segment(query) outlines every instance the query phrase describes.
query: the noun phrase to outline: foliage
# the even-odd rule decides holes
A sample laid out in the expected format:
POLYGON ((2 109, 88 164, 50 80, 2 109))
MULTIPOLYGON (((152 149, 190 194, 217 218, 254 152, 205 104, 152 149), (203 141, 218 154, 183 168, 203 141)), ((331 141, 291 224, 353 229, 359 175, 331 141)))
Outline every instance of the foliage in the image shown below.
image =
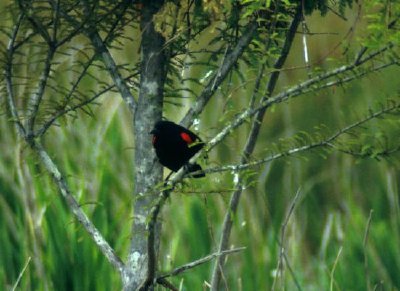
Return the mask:
MULTIPOLYGON (((229 247, 246 246, 245 250, 227 255, 221 286, 231 290, 360 290, 399 289, 400 246, 399 161, 400 156, 399 50, 400 5, 395 1, 308 0, 301 3, 301 20, 287 60, 281 68, 277 62, 282 57, 292 22, 298 17, 299 1, 154 1, 154 28, 165 40, 163 51, 167 57, 164 91, 164 116, 177 122, 186 116, 187 110, 211 93, 207 106, 187 121, 210 144, 208 158, 201 157, 202 167, 208 171, 205 180, 183 179, 170 194, 158 218, 162 225, 157 275, 165 274, 177 267, 215 252, 218 248, 226 212, 234 217, 229 247), (265 108, 266 112, 253 154, 245 161, 243 149, 254 124, 255 116, 265 108), (254 36, 222 80, 218 79, 243 36, 250 34, 253 22, 258 26, 254 36), (231 196, 239 187, 243 192, 238 209, 234 211, 229 208, 231 196), (271 78, 280 78, 271 90, 271 78), (310 61, 304 61, 304 50, 309 54, 310 61), (216 138, 227 129, 225 137, 216 138)), ((3 22, 0 28, 1 75, 0 80, 0 143, 0 286, 9 290, 17 283, 20 290, 110 290, 122 288, 120 275, 93 242, 93 237, 72 213, 70 204, 56 193, 62 192, 35 151, 33 140, 43 145, 59 168, 72 194, 86 214, 124 262, 136 233, 130 228, 135 218, 131 205, 135 202, 133 172, 142 166, 134 163, 136 148, 132 126, 133 114, 130 97, 124 94, 116 81, 124 81, 137 102, 144 73, 142 56, 140 18, 145 1, 21 1, 0 4, 3 22), (93 36, 98 32, 115 63, 115 68, 105 61, 104 48, 94 46, 93 36), (11 77, 19 121, 12 112, 9 83, 11 77), (15 122, 32 131, 25 141, 15 122), (35 96, 42 96, 32 122, 35 96)), ((182 290, 209 288, 214 260, 167 279, 182 290)))

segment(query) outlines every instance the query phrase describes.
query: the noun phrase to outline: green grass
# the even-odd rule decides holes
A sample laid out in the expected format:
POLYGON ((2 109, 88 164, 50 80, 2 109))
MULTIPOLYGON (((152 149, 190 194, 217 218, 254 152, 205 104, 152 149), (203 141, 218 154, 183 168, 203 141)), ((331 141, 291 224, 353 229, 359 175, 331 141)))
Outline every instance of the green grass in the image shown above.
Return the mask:
MULTIPOLYGON (((249 185, 242 195, 230 242, 235 247, 247 247, 244 251, 229 256, 226 263, 225 281, 230 290, 274 290, 297 290, 295 279, 303 290, 400 290, 400 252, 399 153, 387 160, 358 159, 344 154, 315 150, 298 156, 287 157, 259 167, 249 174, 249 185), (283 241, 288 261, 281 272, 277 272, 280 250, 282 224, 297 191, 302 192, 287 225, 283 241)), ((0 290, 10 290, 31 257, 16 290, 119 290, 121 286, 120 278, 71 214, 53 183, 30 150, 15 135, 13 125, 5 115, 0 115, 0 290)), ((102 105, 93 107, 93 118, 80 112, 76 118, 62 120, 59 127, 51 128, 43 142, 66 176, 72 192, 87 214, 121 258, 126 259, 130 244, 132 219, 134 154, 132 118, 117 94, 109 94, 101 99, 102 105)), ((385 103, 387 97, 396 98, 395 92, 399 89, 398 69, 392 69, 385 73, 373 75, 351 86, 324 91, 320 94, 309 94, 287 103, 280 104, 267 113, 254 158, 262 157, 273 151, 275 145, 299 132, 331 134, 368 113, 369 108, 379 108, 379 102, 385 103)), ((162 230, 159 270, 164 272, 214 252, 217 247, 223 219, 229 201, 233 178, 231 173, 209 175, 202 180, 189 180, 170 197, 161 214, 162 230)), ((200 135, 207 140, 223 126, 224 104, 233 115, 237 103, 247 104, 250 89, 241 87, 231 94, 229 104, 219 96, 212 101, 201 117, 200 135)), ((210 153, 208 161, 203 162, 205 167, 237 162, 246 139, 244 135, 250 125, 246 124, 210 153)), ((171 279, 175 286, 182 286, 182 290, 203 290, 209 281, 214 262, 210 262, 171 279)), ((387 141, 396 144, 400 135, 398 115, 374 122, 357 137, 373 142, 379 137, 365 138, 365 133, 372 135, 384 129, 390 137, 387 141)), ((280 89, 307 76, 305 71, 290 71, 283 73, 280 89)), ((287 66, 302 64, 300 40, 287 66)), ((183 112, 180 108, 167 105, 165 115, 177 121, 183 112)), ((316 45, 311 55, 323 55, 316 45)), ((97 85, 87 81, 88 91, 97 85)), ((328 49, 332 44, 322 43, 328 49)))
MULTIPOLYGON (((275 281, 276 290, 296 290, 295 282, 286 264, 280 277, 275 278, 280 249, 281 227, 296 192, 300 188, 301 195, 287 225, 284 240, 287 259, 302 290, 391 290, 399 290, 400 250, 399 172, 394 163, 374 160, 359 160, 340 154, 329 154, 324 160, 316 151, 297 158, 286 158, 257 169, 263 176, 243 193, 231 239, 232 246, 245 246, 246 250, 228 257, 225 278, 230 290, 269 290, 275 281), (369 226, 367 221, 372 208, 373 212, 369 226), (364 245, 367 226, 369 234, 364 245)), ((0 170, 0 286, 9 289, 16 281, 27 260, 31 258, 19 284, 20 290, 115 290, 121 287, 118 276, 68 210, 53 184, 30 151, 16 141, 11 125, 3 115, 0 136, 3 151, 0 170)), ((83 117, 64 127, 52 129, 46 141, 49 151, 67 175, 71 189, 86 212, 121 257, 125 258, 129 248, 131 223, 133 152, 132 138, 129 134, 129 119, 123 106, 116 103, 112 110, 101 107, 96 109, 96 119, 83 117)), ((201 181, 189 179, 182 188, 171 196, 162 213, 163 225, 160 270, 163 272, 209 254, 216 249, 224 213, 229 200, 229 192, 190 195, 190 191, 201 192, 227 190, 231 185, 232 174, 216 174, 201 181)), ((201 289, 210 278, 211 262, 172 279, 175 285, 182 284, 184 290, 201 289)), ((220 158, 233 161, 238 158, 233 151, 241 146, 235 145, 220 158)), ((218 162, 212 154, 209 164, 218 162)))

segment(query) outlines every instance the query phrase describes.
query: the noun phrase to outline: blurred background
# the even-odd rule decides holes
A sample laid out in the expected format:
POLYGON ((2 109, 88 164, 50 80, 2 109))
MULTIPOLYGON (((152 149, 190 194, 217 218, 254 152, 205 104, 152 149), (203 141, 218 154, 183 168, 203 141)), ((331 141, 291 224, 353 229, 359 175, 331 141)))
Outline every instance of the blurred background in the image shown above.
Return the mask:
MULTIPOLYGON (((224 281, 231 290, 271 290, 272 286, 279 290, 296 290, 296 282, 305 290, 400 290, 400 254, 399 153, 383 158, 360 158, 334 151, 314 150, 302 154, 279 159, 248 171, 248 182, 240 203, 230 242, 235 247, 247 247, 244 251, 228 256, 224 281), (299 197, 286 227, 284 241, 288 262, 283 273, 277 273, 282 225, 297 192, 299 197)), ((12 122, 2 106, 0 120, 0 289, 10 289, 23 271, 18 290, 118 290, 121 286, 118 276, 67 208, 52 181, 46 174, 30 151, 16 135, 12 122)), ((73 194, 120 257, 126 258, 131 236, 134 143, 132 133, 132 117, 117 93, 110 92, 100 97, 87 113, 82 111, 62 120, 47 133, 44 143, 67 177, 73 194)), ((254 160, 271 155, 279 148, 289 148, 295 135, 312 136, 320 134, 327 136, 367 115, 370 108, 377 110, 390 99, 397 99, 400 82, 398 67, 369 75, 352 83, 299 97, 271 108, 265 116, 254 160)), ((222 223, 233 185, 233 173, 214 173, 203 179, 191 179, 184 182, 171 197, 162 212, 161 273, 214 252, 217 247, 222 223)), ((316 13, 306 18, 308 29, 316 34, 307 36, 311 66, 326 69, 338 64, 330 59, 338 58, 343 60, 355 54, 343 54, 345 50, 356 51, 361 46, 356 40, 365 33, 366 28, 362 18, 357 20, 357 7, 346 11, 347 21, 331 13, 324 17, 316 13)), ((211 139, 236 111, 248 104, 256 72, 245 72, 248 85, 236 76, 223 86, 193 127, 205 141, 211 139)), ((400 145, 399 115, 391 115, 383 119, 371 121, 352 138, 365 141, 366 148, 385 142, 390 146, 400 145)), ((208 160, 202 161, 203 168, 238 163, 250 124, 244 124, 221 144, 210 152, 208 160)), ((292 68, 283 71, 276 92, 307 79, 301 35, 297 36, 285 68, 292 68)), ((206 290, 213 264, 208 263, 170 280, 184 290, 206 290)), ((165 107, 165 117, 178 123, 193 100, 189 98, 172 99, 165 107)), ((130 64, 137 60, 137 39, 133 38, 113 54, 119 62, 130 64)), ((206 67, 188 69, 183 73, 201 80, 210 69, 206 67)), ((99 89, 96 82, 87 80, 84 85, 88 91, 99 89)), ((73 62, 66 56, 57 66, 67 67, 73 62)), ((59 82, 69 83, 70 72, 59 76, 59 82)), ((193 86, 192 90, 198 93, 201 87, 193 86)))

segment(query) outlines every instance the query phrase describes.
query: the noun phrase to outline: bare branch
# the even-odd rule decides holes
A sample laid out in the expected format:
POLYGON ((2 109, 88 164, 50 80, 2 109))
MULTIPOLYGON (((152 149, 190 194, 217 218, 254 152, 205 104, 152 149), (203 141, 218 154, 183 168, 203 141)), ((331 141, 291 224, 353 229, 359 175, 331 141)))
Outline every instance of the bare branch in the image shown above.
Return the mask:
POLYGON ((122 276, 124 272, 124 264, 92 222, 82 210, 79 204, 70 192, 70 191, 64 177, 59 170, 57 166, 39 142, 32 141, 30 145, 34 151, 35 151, 46 170, 53 178, 61 194, 71 211, 87 232, 100 250, 112 265, 122 276))
POLYGON ((172 285, 169 281, 164 278, 159 278, 155 281, 159 284, 171 290, 175 291, 179 291, 179 289, 172 285))
POLYGON ((122 77, 119 72, 116 64, 114 60, 102 39, 97 31, 93 31, 89 36, 90 39, 97 52, 99 53, 116 86, 120 92, 122 97, 128 106, 128 107, 134 113, 136 106, 136 102, 128 87, 126 83, 122 77))
POLYGON ((38 156, 44 167, 54 180, 62 196, 65 200, 72 213, 81 224, 93 240, 100 250, 109 261, 123 277, 124 273, 124 264, 117 255, 98 230, 82 210, 70 191, 64 177, 59 170, 57 166, 39 142, 34 139, 32 132, 39 108, 44 92, 50 72, 52 58, 55 52, 55 48, 49 44, 49 49, 45 63, 45 67, 40 78, 38 90, 32 96, 29 101, 28 108, 28 132, 26 132, 20 120, 17 109, 15 105, 14 94, 12 80, 12 70, 13 56, 15 52, 14 44, 20 26, 24 16, 21 14, 14 28, 7 49, 7 59, 5 71, 8 100, 11 115, 16 126, 17 132, 27 143, 38 156))
MULTIPOLYGON (((295 16, 290 25, 279 57, 275 63, 274 66, 275 71, 270 76, 266 89, 267 92, 261 100, 261 103, 265 101, 272 93, 275 87, 280 74, 280 70, 283 66, 287 58, 298 26, 301 20, 301 10, 299 5, 295 16)), ((236 189, 232 194, 227 212, 226 212, 222 228, 222 232, 218 248, 220 252, 227 248, 232 227, 233 221, 232 217, 235 215, 243 189, 242 184, 242 179, 239 175, 235 182, 235 187, 236 189)), ((247 141, 242 154, 241 163, 246 163, 254 150, 261 126, 262 121, 266 111, 266 107, 256 113, 252 125, 247 141)), ((219 290, 219 283, 222 275, 224 256, 222 256, 217 259, 213 270, 211 282, 211 290, 219 290)), ((264 64, 260 70, 258 81, 260 81, 264 70, 264 64)), ((255 90, 258 91, 259 83, 256 82, 255 90)), ((253 109, 253 105, 249 108, 253 109)))
POLYGON ((168 189, 160 192, 160 195, 156 203, 152 208, 150 214, 150 220, 148 224, 148 231, 149 233, 147 243, 148 267, 148 272, 147 277, 139 289, 139 290, 144 291, 148 290, 149 286, 152 285, 155 278, 156 264, 156 225, 158 218, 158 216, 166 200, 169 196, 169 194, 172 189, 168 189))
POLYGON ((216 252, 206 256, 202 258, 186 264, 176 268, 172 271, 158 277, 157 280, 160 278, 165 278, 177 275, 187 271, 205 263, 215 258, 216 258, 241 251, 247 249, 244 247, 238 247, 240 248, 236 248, 222 251, 223 252, 216 252))
MULTIPOLYGON (((280 244, 279 256, 278 263, 276 269, 277 272, 275 277, 273 283, 271 290, 275 290, 276 282, 277 278, 282 275, 279 274, 281 273, 283 274, 283 261, 285 260, 286 264, 290 265, 289 264, 289 260, 286 256, 284 242, 285 235, 286 233, 286 229, 290 218, 293 213, 301 192, 299 188, 296 192, 295 196, 293 199, 281 228, 281 236, 279 244, 280 244)), ((298 290, 301 290, 301 287, 293 273, 291 273, 293 277, 298 290)))
POLYGON ((252 40, 257 28, 257 22, 254 20, 248 24, 246 29, 243 33, 241 37, 238 41, 235 47, 229 54, 224 57, 224 60, 219 69, 210 80, 196 101, 186 114, 180 123, 182 126, 189 127, 195 117, 201 113, 208 102, 218 88, 220 84, 224 81, 227 75, 229 74, 239 58, 252 40))

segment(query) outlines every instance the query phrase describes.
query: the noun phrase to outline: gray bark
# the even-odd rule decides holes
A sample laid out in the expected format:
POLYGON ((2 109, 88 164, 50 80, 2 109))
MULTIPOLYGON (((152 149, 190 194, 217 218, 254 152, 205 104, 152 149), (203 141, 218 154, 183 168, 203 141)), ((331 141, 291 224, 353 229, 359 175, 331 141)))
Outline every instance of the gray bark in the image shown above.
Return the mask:
MULTIPOLYGON (((124 278, 124 290, 136 290, 143 282, 146 279, 148 267, 147 240, 148 236, 147 229, 147 224, 149 212, 154 201, 157 197, 157 192, 154 192, 154 186, 162 180, 162 167, 156 162, 152 147, 149 133, 154 123, 162 117, 163 94, 166 66, 166 58, 163 50, 164 40, 162 36, 154 30, 153 16, 159 9, 164 1, 148 1, 152 3, 145 2, 142 9, 141 22, 141 69, 140 92, 136 111, 134 115, 135 157, 135 167, 134 171, 135 175, 134 196, 134 216, 131 246, 127 263, 129 274, 127 278, 124 278)), ((155 236, 159 238, 159 226, 155 236)))

